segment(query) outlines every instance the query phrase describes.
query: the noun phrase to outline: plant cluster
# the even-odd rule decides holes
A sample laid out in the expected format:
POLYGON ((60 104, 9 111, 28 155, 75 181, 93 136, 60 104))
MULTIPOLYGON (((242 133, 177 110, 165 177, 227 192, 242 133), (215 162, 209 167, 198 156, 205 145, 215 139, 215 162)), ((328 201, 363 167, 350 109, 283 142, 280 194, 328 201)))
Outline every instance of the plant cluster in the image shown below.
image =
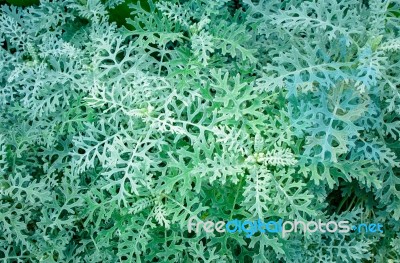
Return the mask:
POLYGON ((41 0, 39 5, 20 7, 3 4, 0 9, 0 258, 6 262, 359 262, 398 262, 400 258, 400 117, 400 1, 396 0, 258 0, 203 0, 139 1, 129 5, 130 15, 124 27, 110 21, 109 11, 125 1, 75 0, 41 0), (345 220, 352 222, 378 222, 384 225, 384 234, 291 233, 285 238, 278 234, 258 234, 250 238, 240 233, 187 233, 187 223, 190 216, 200 220, 262 219, 345 220))

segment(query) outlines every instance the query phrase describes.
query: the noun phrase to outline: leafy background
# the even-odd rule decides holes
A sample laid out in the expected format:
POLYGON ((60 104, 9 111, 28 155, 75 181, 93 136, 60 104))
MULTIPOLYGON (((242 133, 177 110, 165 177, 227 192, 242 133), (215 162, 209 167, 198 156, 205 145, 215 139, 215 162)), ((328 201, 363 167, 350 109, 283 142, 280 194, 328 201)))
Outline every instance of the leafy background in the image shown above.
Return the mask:
POLYGON ((289 0, 141 1, 137 2, 86 0, 42 0, 37 4, 19 8, 9 0, 0 7, 0 131, 0 259, 8 262, 400 262, 400 194, 399 159, 400 150, 399 35, 399 1, 317 0, 309 1, 289 0), (384 233, 313 234, 291 233, 287 238, 271 233, 246 238, 243 234, 187 233, 188 217, 214 221, 237 218, 259 219, 348 220, 352 222, 378 222, 384 224, 384 233))

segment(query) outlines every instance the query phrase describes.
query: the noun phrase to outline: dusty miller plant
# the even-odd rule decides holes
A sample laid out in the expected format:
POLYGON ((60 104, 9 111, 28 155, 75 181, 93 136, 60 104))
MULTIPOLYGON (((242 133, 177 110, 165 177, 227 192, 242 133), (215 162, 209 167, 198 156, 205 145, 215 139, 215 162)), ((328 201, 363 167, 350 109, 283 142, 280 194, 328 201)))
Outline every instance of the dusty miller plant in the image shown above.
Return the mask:
POLYGON ((130 5, 131 15, 123 27, 109 21, 108 11, 124 1, 75 0, 41 0, 40 5, 22 8, 8 5, 0 6, 0 203, 0 258, 6 262, 384 262, 399 260, 400 194, 399 160, 400 112, 400 75, 399 1, 317 0, 310 1, 288 0, 257 1, 201 0, 148 2, 147 9, 139 3, 130 5), (349 220, 353 222, 379 222, 385 225, 384 234, 311 234, 293 233, 284 238, 279 234, 259 234, 247 239, 243 234, 188 233, 186 224, 190 216, 202 220, 259 219, 349 220))

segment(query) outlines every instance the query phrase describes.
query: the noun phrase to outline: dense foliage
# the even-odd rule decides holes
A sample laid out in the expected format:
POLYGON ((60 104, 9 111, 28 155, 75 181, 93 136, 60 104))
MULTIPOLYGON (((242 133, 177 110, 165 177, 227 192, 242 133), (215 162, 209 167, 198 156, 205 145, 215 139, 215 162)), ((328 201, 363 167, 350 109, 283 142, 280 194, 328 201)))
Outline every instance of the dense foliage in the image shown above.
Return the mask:
POLYGON ((400 262, 400 149, 400 19, 399 0, 317 0, 253 0, 235 1, 225 0, 149 1, 145 7, 138 2, 129 6, 131 12, 125 27, 109 21, 108 12, 124 1, 76 0, 42 0, 38 6, 20 7, 3 4, 0 8, 0 175, 0 258, 8 262, 376 262, 400 262), (187 233, 187 221, 191 217, 216 221, 237 218, 259 219, 349 220, 353 222, 379 222, 384 224, 384 234, 292 233, 287 237, 273 233, 246 238, 243 234, 187 233))

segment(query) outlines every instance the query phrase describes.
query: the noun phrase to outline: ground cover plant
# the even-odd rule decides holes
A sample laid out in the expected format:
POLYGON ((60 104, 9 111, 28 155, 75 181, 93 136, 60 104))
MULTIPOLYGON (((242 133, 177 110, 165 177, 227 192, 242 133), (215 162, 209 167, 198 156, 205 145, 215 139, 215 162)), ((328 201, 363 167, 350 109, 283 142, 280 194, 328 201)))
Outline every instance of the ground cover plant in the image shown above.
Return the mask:
POLYGON ((38 4, 22 7, 6 1, 0 8, 0 260, 8 262, 400 262, 400 141, 400 20, 400 0, 316 0, 307 1, 293 0, 205 0, 159 1, 41 0, 38 4), (384 233, 291 233, 285 237, 276 233, 256 234, 249 238, 242 233, 188 233, 187 222, 192 217, 197 220, 226 221, 231 219, 348 220, 355 223, 378 222, 384 226, 384 233), (115 11, 122 6, 127 18, 115 11))

